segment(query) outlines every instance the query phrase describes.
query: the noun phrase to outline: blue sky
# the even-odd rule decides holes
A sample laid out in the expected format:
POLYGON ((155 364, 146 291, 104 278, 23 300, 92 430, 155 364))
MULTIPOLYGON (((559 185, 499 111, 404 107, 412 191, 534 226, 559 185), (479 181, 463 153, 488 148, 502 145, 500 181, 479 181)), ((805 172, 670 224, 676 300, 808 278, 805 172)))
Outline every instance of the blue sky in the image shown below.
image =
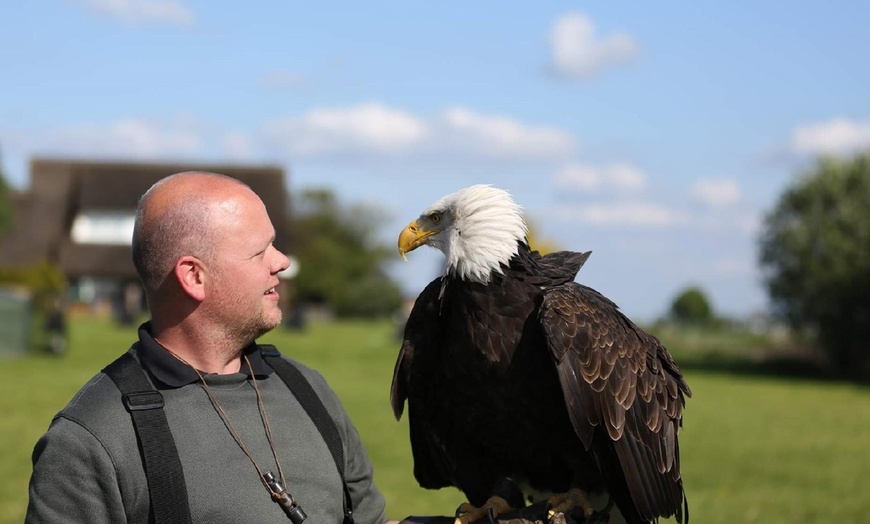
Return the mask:
MULTIPOLYGON (((344 201, 382 207, 388 217, 380 237, 392 245, 401 227, 442 195, 475 183, 490 183, 510 190, 544 237, 567 249, 594 251, 578 280, 605 293, 636 319, 651 320, 664 312, 677 292, 690 284, 703 287, 717 312, 743 316, 766 308, 766 296, 757 264, 757 238, 762 219, 783 189, 821 154, 845 156, 870 145, 870 70, 864 56, 870 5, 865 2, 720 2, 716 3, 548 2, 301 2, 253 0, 243 3, 172 0, 5 1, 0 18, 0 145, 6 177, 19 189, 27 186, 27 160, 35 155, 130 160, 265 163, 285 166, 291 191, 328 186, 344 201)), ((440 254, 420 250, 390 267, 409 294, 415 294, 440 270, 440 254)))

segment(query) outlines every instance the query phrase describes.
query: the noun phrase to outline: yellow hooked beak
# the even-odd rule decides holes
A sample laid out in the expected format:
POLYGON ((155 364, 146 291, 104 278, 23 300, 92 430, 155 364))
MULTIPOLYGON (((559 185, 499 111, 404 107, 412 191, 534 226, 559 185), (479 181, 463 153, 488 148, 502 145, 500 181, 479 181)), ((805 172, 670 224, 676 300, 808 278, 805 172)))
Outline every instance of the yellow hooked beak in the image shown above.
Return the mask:
POLYGON ((401 232, 398 239, 398 250, 403 259, 407 260, 405 254, 427 243, 428 238, 439 233, 440 229, 434 229, 428 230, 420 228, 417 220, 414 220, 407 226, 401 232))

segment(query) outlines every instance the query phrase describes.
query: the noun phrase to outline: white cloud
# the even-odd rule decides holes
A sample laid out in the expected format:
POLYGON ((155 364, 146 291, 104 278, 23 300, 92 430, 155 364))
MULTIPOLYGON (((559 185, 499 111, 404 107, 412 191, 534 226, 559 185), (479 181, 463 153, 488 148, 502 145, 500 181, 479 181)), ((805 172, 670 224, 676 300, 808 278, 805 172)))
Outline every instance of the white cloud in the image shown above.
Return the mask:
POLYGON ((627 164, 616 164, 608 167, 606 172, 611 183, 617 188, 634 191, 643 190, 646 186, 646 175, 634 166, 627 164))
POLYGON ((568 222, 582 222, 599 226, 620 227, 657 228, 676 226, 688 222, 689 218, 686 213, 656 203, 640 201, 619 201, 606 204, 596 204, 558 207, 554 213, 557 220, 568 222))
POLYGON ((554 175, 553 180, 557 187, 585 192, 596 192, 605 188, 614 189, 621 192, 636 192, 645 188, 647 181, 646 175, 639 169, 631 164, 623 163, 612 164, 604 167, 596 167, 573 163, 565 166, 554 175))
POLYGON ((171 0, 84 0, 84 4, 92 10, 118 18, 129 23, 150 23, 184 27, 188 27, 193 25, 195 17, 191 9, 179 2, 171 0))
POLYGON ((198 158, 212 161, 235 160, 245 161, 314 158, 325 160, 355 157, 370 159, 375 162, 396 159, 403 161, 429 160, 433 158, 464 162, 478 160, 514 161, 519 160, 560 161, 572 154, 574 141, 571 135, 556 129, 531 125, 506 117, 484 115, 465 109, 451 109, 434 118, 425 119, 410 113, 375 103, 345 108, 315 108, 301 115, 268 122, 251 130, 226 128, 185 115, 159 119, 129 118, 112 123, 71 125, 55 129, 1 130, 4 144, 13 157, 46 154, 78 157, 150 159, 175 159, 198 158))
POLYGON ((450 108, 434 119, 427 119, 376 103, 368 103, 346 109, 314 109, 299 117, 291 117, 273 121, 263 126, 263 134, 268 141, 283 151, 300 156, 315 156, 353 154, 380 155, 429 155, 511 159, 526 158, 561 158, 573 151, 574 141, 570 134, 551 128, 531 126, 507 117, 483 115, 461 108, 450 108))
POLYGON ((791 148, 793 152, 802 155, 841 155, 850 154, 862 149, 870 147, 870 122, 857 122, 842 118, 838 118, 826 122, 800 126, 792 133, 791 142, 791 148))
POLYGON ((557 187, 568 189, 572 189, 587 192, 593 192, 598 190, 603 185, 602 176, 599 170, 590 166, 577 164, 569 164, 560 169, 553 177, 553 181, 557 187))
POLYGON ((235 160, 248 160, 253 159, 255 147, 250 138, 247 134, 239 132, 226 132, 220 140, 221 144, 221 149, 228 158, 235 160))
POLYGON ((289 153, 304 156, 352 152, 397 153, 413 147, 422 141, 427 131, 425 122, 410 114, 375 103, 369 103, 346 109, 313 109, 301 117, 291 117, 270 122, 264 126, 264 134, 289 153))
POLYGON ((434 144, 436 148, 483 156, 509 158, 538 158, 559 157, 567 154, 573 149, 574 141, 570 134, 551 128, 527 125, 507 117, 482 115, 463 108, 452 108, 447 110, 433 126, 434 144))
POLYGON ((714 178, 702 179, 695 182, 691 190, 692 195, 697 199, 709 206, 719 208, 730 206, 738 202, 741 197, 741 192, 738 184, 734 179, 714 178))
POLYGON ((75 156, 153 158, 170 156, 175 157, 185 157, 200 153, 204 147, 203 139, 197 131, 180 126, 172 126, 162 127, 158 124, 140 119, 126 119, 107 127, 88 125, 74 126, 41 133, 39 139, 32 138, 32 149, 39 153, 61 154, 75 156))
POLYGON ((629 34, 619 32, 607 37, 599 37, 591 20, 585 15, 578 13, 570 13, 562 16, 554 23, 549 36, 553 69, 558 75, 570 78, 588 78, 608 67, 624 64, 635 58, 640 53, 640 46, 629 34))

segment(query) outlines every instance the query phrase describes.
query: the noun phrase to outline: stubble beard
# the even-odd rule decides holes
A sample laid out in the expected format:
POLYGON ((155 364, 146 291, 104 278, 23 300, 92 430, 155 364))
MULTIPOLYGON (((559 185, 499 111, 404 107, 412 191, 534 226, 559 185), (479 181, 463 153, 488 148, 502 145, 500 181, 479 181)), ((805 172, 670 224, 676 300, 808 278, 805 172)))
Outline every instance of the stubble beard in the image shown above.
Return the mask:
POLYGON ((240 322, 231 333, 240 342, 242 346, 246 346, 265 334, 273 330, 280 324, 282 317, 281 311, 275 306, 277 313, 277 318, 269 318, 261 305, 256 315, 249 316, 246 322, 240 322))
POLYGON ((251 318, 247 324, 240 325, 237 334, 239 339, 244 345, 248 345, 260 337, 276 328, 281 323, 281 315, 279 310, 278 320, 273 320, 266 317, 265 313, 261 310, 257 316, 251 318))
POLYGON ((257 339, 280 325, 282 318, 282 313, 276 304, 270 307, 275 307, 275 315, 268 315, 262 297, 259 303, 253 304, 241 296, 236 295, 232 297, 225 297, 219 307, 225 312, 230 312, 225 315, 224 322, 225 336, 238 348, 244 347, 252 343, 257 339))

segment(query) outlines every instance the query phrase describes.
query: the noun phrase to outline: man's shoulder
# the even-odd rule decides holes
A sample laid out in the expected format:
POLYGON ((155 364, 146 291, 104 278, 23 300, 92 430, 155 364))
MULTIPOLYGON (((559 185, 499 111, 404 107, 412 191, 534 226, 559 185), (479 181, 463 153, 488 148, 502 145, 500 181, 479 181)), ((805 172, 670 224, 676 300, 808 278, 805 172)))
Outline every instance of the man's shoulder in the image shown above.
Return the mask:
POLYGON ((120 391, 111 378, 101 371, 92 377, 73 397, 70 401, 55 417, 69 419, 89 429, 101 427, 116 421, 130 418, 123 405, 120 391))
MULTIPOLYGON (((280 358, 288 362, 300 372, 315 392, 321 401, 334 416, 344 412, 337 395, 325 378, 318 370, 284 353, 280 353, 280 358)), ((266 346, 262 349, 274 349, 274 346, 266 346)), ((282 380, 276 374, 276 379, 282 380)))
POLYGON ((284 353, 280 353, 280 357, 289 363, 298 370, 314 389, 319 393, 325 391, 332 393, 332 389, 327 382, 323 375, 316 369, 284 353))

